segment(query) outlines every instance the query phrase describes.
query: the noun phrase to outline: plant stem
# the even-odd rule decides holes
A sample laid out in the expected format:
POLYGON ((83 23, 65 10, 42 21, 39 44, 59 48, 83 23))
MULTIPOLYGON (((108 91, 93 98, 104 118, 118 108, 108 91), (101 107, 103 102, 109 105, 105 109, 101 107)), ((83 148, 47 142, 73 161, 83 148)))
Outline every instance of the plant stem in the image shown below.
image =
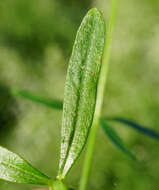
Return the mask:
POLYGON ((67 186, 60 180, 56 179, 58 180, 54 180, 49 186, 49 190, 68 190, 67 186))
POLYGON ((92 158, 95 144, 95 142, 97 131, 99 124, 99 120, 101 112, 101 110, 103 102, 104 93, 107 76, 108 68, 110 57, 111 49, 112 37, 114 28, 115 20, 117 5, 118 0, 112 0, 111 16, 110 17, 108 29, 106 39, 105 48, 103 58, 103 62, 100 75, 98 86, 97 96, 96 107, 95 111, 94 118, 88 141, 88 145, 87 150, 85 157, 84 163, 81 180, 80 181, 80 185, 79 190, 85 190, 86 188, 90 172, 92 162, 92 158))

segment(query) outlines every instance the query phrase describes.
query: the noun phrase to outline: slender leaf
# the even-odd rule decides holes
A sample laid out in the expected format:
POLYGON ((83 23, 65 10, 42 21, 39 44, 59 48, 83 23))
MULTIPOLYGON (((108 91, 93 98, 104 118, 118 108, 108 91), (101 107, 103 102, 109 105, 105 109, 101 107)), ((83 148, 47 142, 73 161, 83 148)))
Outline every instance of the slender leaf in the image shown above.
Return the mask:
POLYGON ((85 17, 77 33, 76 39, 74 45, 72 54, 69 63, 64 93, 64 106, 63 111, 62 132, 61 151, 58 178, 64 178, 78 157, 84 146, 86 142, 89 130, 92 124, 93 117, 95 109, 96 100, 97 86, 101 65, 101 61, 104 47, 105 31, 105 26, 103 17, 99 11, 95 9, 91 9, 85 17))
POLYGON ((117 117, 113 117, 111 118, 104 118, 107 120, 119 122, 128 126, 140 132, 140 133, 144 133, 143 134, 156 139, 159 140, 159 133, 158 133, 153 130, 141 125, 134 122, 130 120, 123 118, 117 117))
POLYGON ((28 162, 24 160, 20 157, 14 153, 13 153, 6 149, 2 147, 0 147, 0 179, 6 180, 11 182, 28 184, 32 184, 47 185, 50 183, 50 178, 46 176, 36 169, 31 166, 28 162))
POLYGON ((39 103, 52 108, 62 110, 63 104, 63 102, 59 100, 57 100, 41 97, 43 96, 36 95, 28 91, 24 90, 16 89, 12 89, 11 92, 12 95, 27 99, 37 103, 39 103))
POLYGON ((100 120, 100 123, 105 133, 116 147, 125 154, 131 158, 131 159, 136 160, 136 158, 134 154, 130 151, 128 149, 124 144, 121 138, 120 137, 113 128, 109 125, 107 123, 102 117, 100 120))

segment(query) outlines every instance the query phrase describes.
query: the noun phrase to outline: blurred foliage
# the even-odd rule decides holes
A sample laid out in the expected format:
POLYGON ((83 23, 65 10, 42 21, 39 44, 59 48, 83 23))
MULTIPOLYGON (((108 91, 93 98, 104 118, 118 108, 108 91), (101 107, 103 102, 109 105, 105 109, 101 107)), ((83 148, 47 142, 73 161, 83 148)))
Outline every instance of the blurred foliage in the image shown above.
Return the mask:
MULTIPOLYGON (((110 5, 111 1, 92 0, 83 0, 79 1, 73 0, 64 1, 48 0, 6 0, 0 2, 0 16, 1 20, 0 25, 0 143, 13 151, 18 152, 35 166, 51 176, 55 176, 58 164, 60 138, 61 112, 46 108, 40 105, 13 98, 9 95, 9 89, 13 87, 22 89, 26 89, 46 97, 62 99, 67 66, 67 64, 77 29, 84 15, 90 7, 95 6, 103 11, 107 20, 108 20, 110 5)), ((148 1, 150 0, 133 1, 121 0, 119 3, 110 67, 103 110, 103 116, 116 116, 129 118, 153 129, 159 131, 159 122, 158 118, 159 112, 159 66, 158 62, 159 58, 158 50, 159 38, 159 0, 148 1)), ((154 190, 159 189, 159 184, 158 180, 159 172, 159 153, 158 149, 159 143, 124 127, 117 123, 115 126, 118 132, 140 161, 142 165, 137 165, 119 152, 112 145, 105 137, 103 133, 99 130, 94 157, 93 166, 89 183, 88 190, 103 190, 107 189, 112 190, 136 190, 140 189, 149 190, 154 190)), ((67 180, 76 190, 79 182, 84 153, 83 153, 80 159, 72 170, 67 180)), ((0 180, 0 190, 26 190, 37 189, 33 186, 19 185, 6 183, 0 180)))
POLYGON ((18 107, 16 103, 14 98, 10 95, 9 89, 2 84, 0 84, 0 142, 2 145, 4 141, 8 136, 10 132, 16 124, 17 120, 16 114, 18 113, 18 107))
POLYGON ((0 16, 2 21, 0 25, 1 43, 4 44, 10 48, 16 49, 22 56, 26 58, 31 59, 35 58, 41 60, 43 57, 44 49, 50 44, 57 44, 65 54, 68 53, 72 46, 72 38, 75 34, 79 22, 82 16, 88 8, 90 4, 89 0, 76 1, 72 0, 65 1, 63 0, 59 1, 49 0, 44 1, 40 0, 38 2, 35 0, 17 0, 15 1, 8 0, 0 3, 0 16))

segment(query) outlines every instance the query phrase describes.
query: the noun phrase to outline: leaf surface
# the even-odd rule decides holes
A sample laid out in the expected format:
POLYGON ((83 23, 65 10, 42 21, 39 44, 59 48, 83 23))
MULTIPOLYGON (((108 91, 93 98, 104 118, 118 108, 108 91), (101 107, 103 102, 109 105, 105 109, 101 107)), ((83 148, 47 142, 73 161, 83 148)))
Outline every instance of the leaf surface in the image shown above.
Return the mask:
POLYGON ((79 156, 86 142, 89 130, 92 124, 95 108, 96 100, 97 86, 101 65, 102 56, 104 47, 105 31, 105 27, 104 20, 102 14, 98 10, 94 8, 89 11, 82 22, 78 30, 68 68, 65 86, 64 95, 63 119, 62 122, 62 134, 61 149, 59 171, 58 177, 62 179, 64 178, 76 160, 79 156))
POLYGON ((31 184, 48 185, 50 181, 50 178, 46 176, 36 169, 32 167, 29 163, 16 154, 2 147, 0 147, 0 179, 16 183, 31 184))

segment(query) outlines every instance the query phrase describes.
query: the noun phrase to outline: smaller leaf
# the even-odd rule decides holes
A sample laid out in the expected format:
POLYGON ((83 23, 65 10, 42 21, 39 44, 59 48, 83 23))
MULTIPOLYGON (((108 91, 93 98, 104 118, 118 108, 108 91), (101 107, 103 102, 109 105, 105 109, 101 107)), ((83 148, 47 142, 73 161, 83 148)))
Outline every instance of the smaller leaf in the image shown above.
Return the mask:
POLYGON ((50 178, 46 176, 36 169, 31 166, 28 162, 24 160, 19 156, 0 146, 0 179, 5 180, 10 182, 28 184, 34 184, 43 185, 47 185, 51 182, 50 178))
POLYGON ((130 120, 118 117, 114 117, 110 118, 104 118, 107 120, 119 122, 128 126, 140 132, 140 133, 144 133, 143 134, 156 139, 159 140, 159 133, 158 133, 153 130, 143 126, 134 122, 130 120))
POLYGON ((51 98, 45 98, 41 96, 37 95, 34 94, 28 91, 17 89, 12 89, 11 92, 12 95, 20 97, 26 99, 30 100, 34 102, 39 103, 52 108, 62 110, 63 106, 63 102, 59 100, 49 99, 51 98))
POLYGON ((116 132, 111 126, 107 124, 103 118, 101 118, 100 121, 100 123, 105 133, 116 147, 121 151, 132 159, 135 160, 137 160, 135 156, 132 152, 127 149, 122 140, 116 132))

